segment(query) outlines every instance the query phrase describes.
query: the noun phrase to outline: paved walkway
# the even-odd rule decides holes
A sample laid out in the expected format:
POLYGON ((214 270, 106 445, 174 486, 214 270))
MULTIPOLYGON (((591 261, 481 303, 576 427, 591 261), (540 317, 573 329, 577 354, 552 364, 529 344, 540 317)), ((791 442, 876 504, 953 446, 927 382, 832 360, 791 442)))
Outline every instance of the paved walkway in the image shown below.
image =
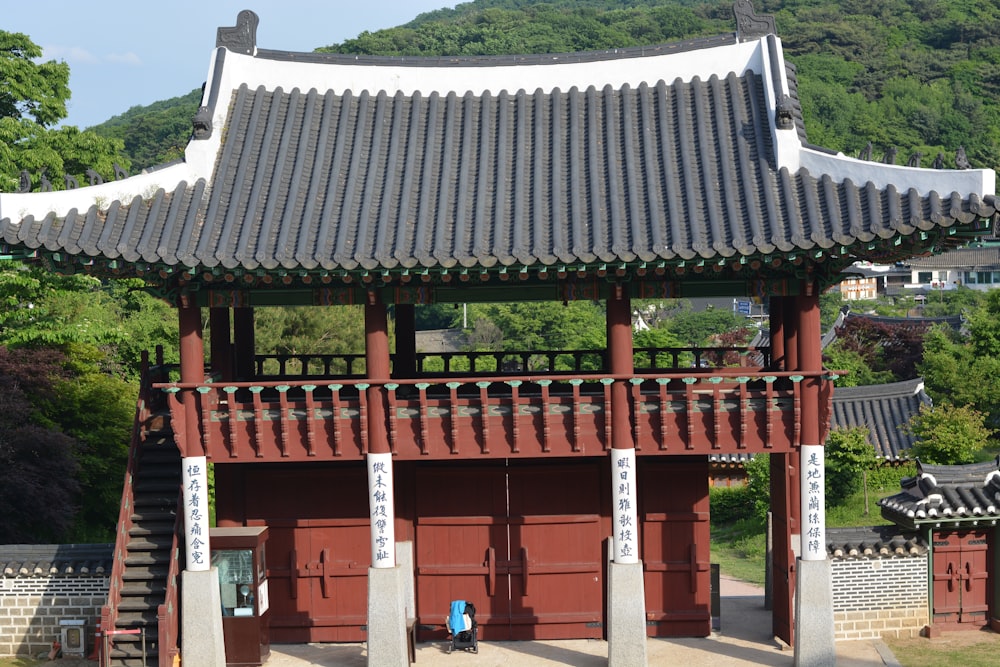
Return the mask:
MULTIPOLYGON (((759 588, 734 580, 723 578, 720 585, 722 598, 722 630, 707 638, 675 639, 649 639, 647 643, 648 665, 682 665, 686 667, 719 667, 756 665, 787 667, 793 664, 793 650, 778 645, 772 637, 770 612, 764 609, 762 592, 759 588)), ((478 654, 464 652, 446 653, 448 642, 428 642, 417 645, 417 665, 428 667, 498 667, 510 665, 542 666, 569 665, 575 667, 605 667, 607 663, 607 643, 601 640, 565 640, 559 641, 503 642, 480 642, 478 654)), ((365 644, 304 644, 300 645, 274 645, 266 667, 365 667, 367 663, 365 644)), ((837 642, 837 667, 898 667, 898 663, 882 641, 837 642)))

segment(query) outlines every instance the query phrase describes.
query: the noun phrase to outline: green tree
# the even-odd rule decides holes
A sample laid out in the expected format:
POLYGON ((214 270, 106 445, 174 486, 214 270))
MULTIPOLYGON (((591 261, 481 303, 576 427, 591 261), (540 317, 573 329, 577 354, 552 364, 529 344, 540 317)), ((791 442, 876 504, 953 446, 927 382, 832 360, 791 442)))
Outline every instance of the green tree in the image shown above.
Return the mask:
POLYGON ((865 488, 866 473, 874 467, 878 460, 873 447, 868 440, 869 434, 868 429, 862 426, 850 429, 834 429, 830 434, 825 447, 826 491, 829 504, 838 504, 851 495, 865 488))
POLYGON ((41 49, 25 34, 0 31, 0 147, 0 191, 16 191, 20 186, 20 175, 23 169, 29 173, 35 186, 39 185, 41 174, 45 173, 55 189, 63 188, 62 174, 70 174, 81 183, 86 182, 86 169, 92 169, 108 180, 113 176, 113 163, 117 161, 125 168, 129 167, 128 161, 121 153, 123 145, 120 140, 108 139, 91 132, 83 132, 72 126, 53 128, 56 123, 66 116, 66 102, 69 97, 69 65, 52 61, 38 62, 42 55, 41 49))
POLYGON ((69 539, 80 499, 77 460, 75 454, 76 444, 71 437, 47 425, 40 412, 39 404, 54 400, 55 382, 68 376, 62 367, 63 356, 52 350, 22 350, 14 352, 0 345, 0 543, 40 543, 69 539))
POLYGON ((743 329, 745 321, 730 310, 710 308, 702 311, 693 310, 690 306, 682 306, 679 310, 671 314, 663 326, 687 346, 701 346, 708 345, 714 336, 743 329))
POLYGON ((955 407, 945 403, 931 408, 924 407, 911 419, 909 427, 917 441, 913 448, 913 455, 924 463, 949 465, 972 463, 976 461, 978 453, 986 447, 993 431, 985 426, 983 414, 971 408, 963 406, 955 407))

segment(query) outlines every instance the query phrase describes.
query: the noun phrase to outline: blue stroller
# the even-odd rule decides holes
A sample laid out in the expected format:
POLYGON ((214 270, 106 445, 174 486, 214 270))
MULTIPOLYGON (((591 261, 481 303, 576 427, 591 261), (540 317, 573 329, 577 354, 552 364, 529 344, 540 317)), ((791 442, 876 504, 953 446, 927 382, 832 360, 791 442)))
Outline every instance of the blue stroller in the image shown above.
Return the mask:
POLYGON ((457 649, 478 653, 478 625, 475 619, 476 610, 474 604, 461 600, 451 601, 450 612, 446 622, 447 629, 451 636, 451 642, 447 649, 448 654, 457 649))

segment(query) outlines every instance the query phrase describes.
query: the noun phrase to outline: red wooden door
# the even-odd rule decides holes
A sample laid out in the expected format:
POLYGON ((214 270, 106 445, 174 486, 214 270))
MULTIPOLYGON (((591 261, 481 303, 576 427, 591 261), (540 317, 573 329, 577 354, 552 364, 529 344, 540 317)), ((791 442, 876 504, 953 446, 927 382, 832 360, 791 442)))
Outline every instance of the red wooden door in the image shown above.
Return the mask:
POLYGON ((417 614, 421 641, 446 637, 443 627, 452 600, 466 600, 474 603, 477 610, 476 619, 480 626, 480 639, 508 639, 506 630, 510 613, 510 602, 507 582, 497 571, 498 560, 506 560, 506 492, 504 475, 494 467, 474 467, 450 466, 445 468, 418 468, 416 486, 415 548, 417 614))
POLYGON ((343 467, 267 469, 250 466, 242 483, 247 523, 269 525, 269 539, 266 545, 271 615, 271 638, 274 643, 365 641, 367 617, 367 569, 371 565, 366 472, 362 466, 343 467))
POLYGON ((639 483, 642 538, 642 556, 645 572, 644 581, 647 618, 647 634, 651 636, 707 636, 711 633, 710 584, 710 540, 707 458, 692 461, 641 461, 639 483))
POLYGON ((986 531, 935 532, 933 546, 933 584, 934 588, 933 621, 935 625, 949 625, 953 624, 982 626, 988 622, 988 537, 986 531))
POLYGON ((510 536, 511 640, 585 638, 601 638, 603 633, 603 585, 602 530, 600 508, 600 468, 597 464, 574 465, 535 465, 510 466, 508 475, 510 536))
POLYGON ((417 609, 422 640, 444 637, 442 626, 451 600, 464 599, 475 603, 481 638, 492 640, 601 637, 603 612, 602 537, 600 510, 599 463, 569 466, 457 466, 417 469, 416 529, 417 609))

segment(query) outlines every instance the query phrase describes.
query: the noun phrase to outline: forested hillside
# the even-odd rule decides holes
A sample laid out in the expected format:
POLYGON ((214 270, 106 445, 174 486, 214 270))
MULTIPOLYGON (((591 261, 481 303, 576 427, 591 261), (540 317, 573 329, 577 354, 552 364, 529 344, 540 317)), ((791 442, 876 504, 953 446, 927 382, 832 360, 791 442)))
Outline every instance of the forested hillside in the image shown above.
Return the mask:
MULTIPOLYGON (((884 159, 888 152, 900 165, 919 152, 926 167, 942 152, 947 167, 954 167, 954 152, 962 145, 974 167, 1000 166, 1000 5, 990 0, 756 0, 758 13, 773 14, 789 60, 796 64, 809 139, 814 144, 856 155, 872 142, 874 159, 884 159)), ((363 34, 342 43, 323 46, 318 51, 378 55, 487 55, 578 51, 653 44, 734 31, 731 1, 674 0, 479 0, 421 15, 407 25, 363 34)), ((186 140, 197 101, 195 93, 150 107, 137 108, 94 129, 103 135, 122 138, 137 169, 173 159, 186 140)))

